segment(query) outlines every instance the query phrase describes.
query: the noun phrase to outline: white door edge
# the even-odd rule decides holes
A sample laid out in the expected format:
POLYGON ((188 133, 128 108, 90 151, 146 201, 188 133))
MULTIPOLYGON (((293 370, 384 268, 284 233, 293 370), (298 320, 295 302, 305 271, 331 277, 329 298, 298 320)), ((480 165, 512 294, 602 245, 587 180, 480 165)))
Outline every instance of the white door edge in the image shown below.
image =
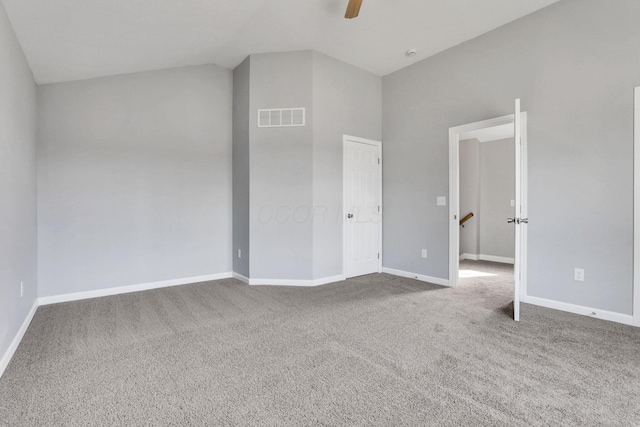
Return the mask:
POLYGON ((634 143, 633 147, 634 157, 634 209, 633 232, 634 236, 633 253, 633 319, 634 325, 640 327, 640 86, 634 89, 634 143))
MULTIPOLYGON (((522 123, 521 104, 520 99, 515 99, 514 130, 515 160, 515 203, 514 218, 524 218, 522 215, 522 200, 521 196, 522 190, 522 180, 521 176, 522 164, 522 123)), ((514 290, 513 317, 515 321, 520 321, 521 283, 522 242, 521 234, 524 229, 526 229, 525 225, 517 221, 514 225, 515 229, 514 282, 514 290)))

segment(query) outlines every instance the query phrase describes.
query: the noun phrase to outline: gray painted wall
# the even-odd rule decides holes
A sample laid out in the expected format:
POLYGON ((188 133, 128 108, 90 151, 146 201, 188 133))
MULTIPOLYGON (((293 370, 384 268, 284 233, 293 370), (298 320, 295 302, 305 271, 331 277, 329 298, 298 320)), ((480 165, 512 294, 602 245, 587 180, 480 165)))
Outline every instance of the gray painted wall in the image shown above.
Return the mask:
POLYGON ((479 144, 480 181, 479 232, 479 254, 510 258, 515 258, 515 229, 513 224, 507 223, 507 218, 513 217, 515 208, 511 207, 510 203, 515 197, 515 174, 514 161, 515 151, 514 138, 502 140, 483 142, 479 144))
POLYGON ((313 140, 313 94, 312 75, 313 51, 251 55, 250 137, 251 163, 250 181, 251 217, 250 239, 251 277, 258 279, 312 279, 313 258, 312 247, 312 220, 309 212, 313 204, 312 172, 313 140), (306 127, 257 128, 257 110, 261 109, 306 107, 306 127))
POLYGON ((343 144, 342 139, 344 134, 375 140, 381 140, 381 78, 365 71, 342 62, 320 53, 314 52, 313 75, 313 109, 314 113, 313 142, 313 275, 315 279, 341 275, 343 271, 343 228, 344 218, 342 214, 343 194, 343 144))
POLYGON ((37 298, 37 239, 36 216, 36 86, 29 68, 1 3, 0 5, 0 78, 0 358, 4 355, 37 298), (24 282, 24 295, 20 296, 20 281, 24 282))
POLYGON ((348 134, 377 140, 381 139, 381 78, 312 50, 296 52, 259 54, 250 56, 234 72, 234 156, 234 189, 241 192, 234 195, 234 270, 253 279, 308 280, 342 275, 342 135, 348 134), (306 127, 257 128, 257 109, 285 108, 306 107, 306 127), (250 260, 237 260, 237 250, 243 244, 250 249, 250 260), (250 206, 248 237, 245 216, 245 206, 250 206))
POLYGON ((448 278, 448 208, 436 207, 435 198, 448 192, 448 131, 449 127, 513 113, 513 99, 521 97, 529 120, 529 223, 528 291, 529 295, 627 314, 632 313, 633 87, 640 85, 640 1, 565 0, 526 17, 383 78, 384 197, 385 201, 384 240, 384 266, 444 278, 448 278), (585 282, 573 281, 573 267, 585 267, 585 282), (420 262, 421 247, 429 247, 429 260, 420 262))
POLYGON ((233 271, 246 277, 250 277, 250 266, 249 262, 250 250, 250 130, 250 59, 248 56, 233 72, 233 194, 233 271), (237 255, 240 250, 240 259, 237 255))
POLYGON ((459 192, 460 214, 461 218, 471 212, 475 215, 463 225, 465 227, 460 227, 459 238, 460 238, 459 249, 459 254, 479 254, 479 241, 480 199, 480 166, 479 143, 477 139, 459 141, 459 192))
POLYGON ((42 86, 38 87, 39 138, 38 145, 38 253, 41 296, 45 296, 204 275, 231 271, 231 180, 232 72, 215 66, 198 66, 42 86))

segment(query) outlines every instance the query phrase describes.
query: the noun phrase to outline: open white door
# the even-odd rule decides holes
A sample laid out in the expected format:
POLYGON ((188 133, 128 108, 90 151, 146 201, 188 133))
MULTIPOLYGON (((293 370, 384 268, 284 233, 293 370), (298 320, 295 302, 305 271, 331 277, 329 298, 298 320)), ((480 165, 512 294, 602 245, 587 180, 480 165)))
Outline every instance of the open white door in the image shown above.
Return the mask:
POLYGON ((519 322, 520 316, 520 304, 521 274, 522 246, 522 232, 524 225, 528 222, 528 218, 522 218, 522 119, 520 103, 520 99, 515 100, 514 130, 515 140, 515 214, 514 212, 515 240, 514 273, 514 320, 519 322))
POLYGON ((381 187, 381 142, 345 136, 344 141, 344 208, 345 212, 344 235, 344 270, 346 278, 381 272, 381 220, 382 216, 381 187))

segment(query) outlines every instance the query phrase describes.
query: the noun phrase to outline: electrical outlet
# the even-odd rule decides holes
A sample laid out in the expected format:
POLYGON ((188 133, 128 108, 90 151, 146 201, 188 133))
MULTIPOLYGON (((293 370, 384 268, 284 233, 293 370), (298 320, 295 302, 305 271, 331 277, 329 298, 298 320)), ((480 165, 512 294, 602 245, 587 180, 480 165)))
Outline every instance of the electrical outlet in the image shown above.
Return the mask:
POLYGON ((238 249, 238 258, 242 258, 242 256, 241 249, 238 249))
POLYGON ((513 207, 515 207, 515 200, 511 200, 510 202, 510 206, 513 207))
POLYGON ((427 258, 427 249, 422 249, 422 255, 421 253, 422 258, 427 258))
POLYGON ((574 280, 577 281, 584 281, 584 269, 579 268, 575 268, 574 271, 574 280))
POLYGON ((23 297, 23 292, 24 288, 22 280, 20 283, 20 297, 23 297))

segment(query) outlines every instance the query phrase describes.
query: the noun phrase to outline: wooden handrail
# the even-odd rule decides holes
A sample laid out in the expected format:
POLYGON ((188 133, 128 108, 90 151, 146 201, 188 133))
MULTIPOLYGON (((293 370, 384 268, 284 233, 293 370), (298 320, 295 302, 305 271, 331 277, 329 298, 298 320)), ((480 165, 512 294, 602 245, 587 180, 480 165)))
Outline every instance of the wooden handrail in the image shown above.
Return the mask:
POLYGON ((460 225, 464 227, 464 225, 462 225, 474 216, 474 214, 472 212, 468 214, 465 217, 460 220, 460 225))

